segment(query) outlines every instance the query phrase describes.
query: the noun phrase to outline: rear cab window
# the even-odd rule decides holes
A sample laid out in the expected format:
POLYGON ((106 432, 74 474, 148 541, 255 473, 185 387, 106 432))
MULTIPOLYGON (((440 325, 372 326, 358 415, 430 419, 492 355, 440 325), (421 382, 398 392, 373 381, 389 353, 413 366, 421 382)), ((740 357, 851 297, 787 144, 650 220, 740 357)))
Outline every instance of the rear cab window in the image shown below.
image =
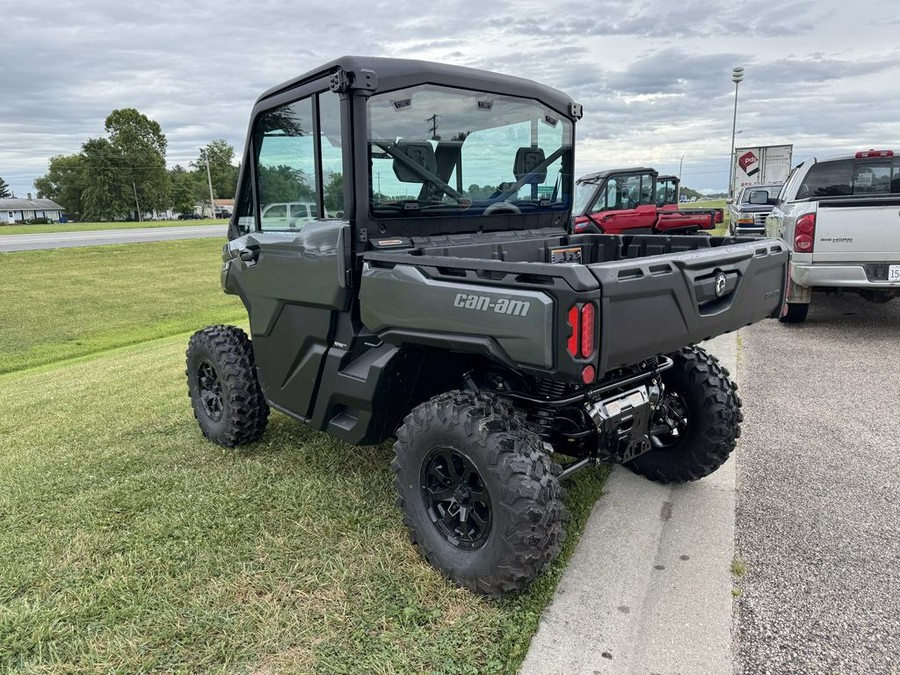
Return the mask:
POLYGON ((858 159, 851 158, 819 162, 812 166, 797 189, 797 199, 816 200, 820 198, 900 194, 900 158, 887 157, 858 159))

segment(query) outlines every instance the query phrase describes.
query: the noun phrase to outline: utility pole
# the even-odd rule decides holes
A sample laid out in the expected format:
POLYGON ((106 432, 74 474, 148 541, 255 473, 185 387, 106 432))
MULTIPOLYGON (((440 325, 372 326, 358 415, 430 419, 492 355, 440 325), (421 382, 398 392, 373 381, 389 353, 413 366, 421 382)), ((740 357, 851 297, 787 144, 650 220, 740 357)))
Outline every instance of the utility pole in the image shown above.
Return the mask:
POLYGON ((215 208, 214 197, 211 179, 211 175, 208 154, 202 147, 201 149, 201 156, 205 159, 208 182, 210 200, 211 210, 211 217, 215 219, 215 208))
POLYGON ((433 115, 426 119, 427 122, 431 122, 430 130, 432 135, 432 140, 440 141, 440 136, 437 135, 437 130, 441 116, 437 114, 433 114, 433 115))
POLYGON ((738 98, 738 91, 739 85, 743 78, 744 67, 734 67, 732 73, 732 79, 735 84, 735 94, 732 132, 731 143, 731 151, 729 157, 729 180, 727 190, 728 198, 733 198, 732 190, 733 186, 734 158, 735 133, 736 127, 736 118, 738 98))
POLYGON ((682 169, 683 165, 684 155, 682 155, 680 159, 679 166, 679 171, 678 175, 679 183, 681 182, 682 173, 682 169))
POLYGON ((135 182, 132 182, 137 211, 139 222, 143 222, 142 217, 140 206, 138 199, 138 195, 135 182))

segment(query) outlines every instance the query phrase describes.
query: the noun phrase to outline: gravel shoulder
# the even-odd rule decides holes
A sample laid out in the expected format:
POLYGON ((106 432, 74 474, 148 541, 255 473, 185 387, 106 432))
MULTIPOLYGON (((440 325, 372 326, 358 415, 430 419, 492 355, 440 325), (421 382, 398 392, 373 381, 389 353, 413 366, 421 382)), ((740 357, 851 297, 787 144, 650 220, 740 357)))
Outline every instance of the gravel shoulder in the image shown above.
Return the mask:
POLYGON ((738 673, 896 673, 900 667, 900 483, 897 472, 897 412, 900 407, 900 301, 875 306, 853 295, 830 297, 815 295, 807 322, 794 327, 766 321, 741 331, 746 368, 742 371, 745 423, 737 460, 737 556, 747 565, 736 609, 735 649, 738 673))

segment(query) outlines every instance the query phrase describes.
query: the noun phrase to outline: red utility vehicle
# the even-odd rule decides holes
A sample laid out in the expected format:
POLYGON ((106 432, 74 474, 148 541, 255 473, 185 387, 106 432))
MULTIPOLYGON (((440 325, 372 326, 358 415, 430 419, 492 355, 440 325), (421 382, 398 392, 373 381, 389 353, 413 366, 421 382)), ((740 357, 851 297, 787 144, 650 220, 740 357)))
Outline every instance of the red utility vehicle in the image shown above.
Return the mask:
POLYGON ((719 224, 724 221, 724 209, 720 208, 689 208, 679 207, 680 201, 680 180, 677 176, 669 175, 664 176, 657 176, 656 182, 657 188, 657 206, 665 210, 679 210, 683 213, 700 214, 708 214, 712 211, 715 219, 715 223, 719 224))
POLYGON ((609 170, 585 175, 577 181, 573 212, 575 233, 596 232, 612 234, 694 234, 700 231, 714 229, 716 221, 714 209, 698 212, 685 212, 667 207, 662 207, 658 204, 657 181, 658 172, 654 169, 646 167, 629 168, 609 170))

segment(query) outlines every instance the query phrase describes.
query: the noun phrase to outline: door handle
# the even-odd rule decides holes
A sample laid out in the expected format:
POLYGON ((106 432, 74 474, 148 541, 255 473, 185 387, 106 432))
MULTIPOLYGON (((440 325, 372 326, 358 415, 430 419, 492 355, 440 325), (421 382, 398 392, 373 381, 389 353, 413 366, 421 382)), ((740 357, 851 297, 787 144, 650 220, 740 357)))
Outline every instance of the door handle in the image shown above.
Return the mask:
POLYGON ((259 248, 242 248, 237 251, 239 258, 243 261, 247 262, 252 263, 257 261, 259 256, 259 248))

